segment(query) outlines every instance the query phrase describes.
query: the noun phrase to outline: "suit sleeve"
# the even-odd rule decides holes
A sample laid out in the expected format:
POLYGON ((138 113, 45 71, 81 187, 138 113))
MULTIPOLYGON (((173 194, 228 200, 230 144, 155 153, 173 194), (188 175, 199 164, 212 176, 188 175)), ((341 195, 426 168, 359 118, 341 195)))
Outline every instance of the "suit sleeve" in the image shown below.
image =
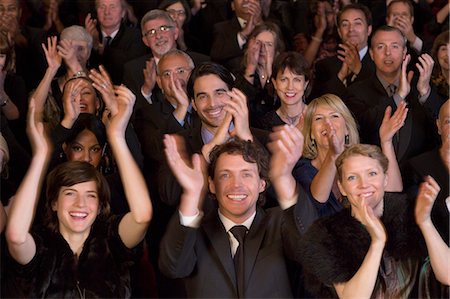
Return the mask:
POLYGON ((194 270, 197 260, 195 245, 198 233, 198 229, 180 225, 179 213, 175 212, 168 226, 165 234, 161 242, 159 261, 158 261, 161 272, 169 278, 182 278, 190 275, 194 270))

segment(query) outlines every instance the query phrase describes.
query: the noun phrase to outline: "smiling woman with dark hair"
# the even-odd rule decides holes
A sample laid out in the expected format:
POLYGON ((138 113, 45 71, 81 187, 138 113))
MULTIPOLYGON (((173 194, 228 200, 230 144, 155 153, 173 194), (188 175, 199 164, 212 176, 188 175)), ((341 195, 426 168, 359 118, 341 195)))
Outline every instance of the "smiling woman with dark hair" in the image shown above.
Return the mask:
POLYGON ((33 150, 32 163, 11 205, 6 232, 6 237, 9 254, 5 287, 2 288, 2 297, 59 297, 63 298, 110 297, 129 298, 131 294, 130 277, 130 270, 133 260, 133 250, 143 239, 152 216, 152 208, 150 196, 144 179, 125 142, 125 131, 134 106, 135 96, 125 87, 121 86, 114 89, 118 107, 112 111, 107 133, 113 153, 119 158, 117 162, 124 187, 130 211, 123 216, 109 216, 109 188, 104 178, 92 165, 85 162, 74 161, 61 164, 50 173, 47 184, 47 211, 45 224, 39 227, 31 228, 42 181, 45 176, 47 160, 50 152, 50 145, 45 135, 42 122, 35 120, 34 99, 30 103, 29 123, 28 130, 33 150))

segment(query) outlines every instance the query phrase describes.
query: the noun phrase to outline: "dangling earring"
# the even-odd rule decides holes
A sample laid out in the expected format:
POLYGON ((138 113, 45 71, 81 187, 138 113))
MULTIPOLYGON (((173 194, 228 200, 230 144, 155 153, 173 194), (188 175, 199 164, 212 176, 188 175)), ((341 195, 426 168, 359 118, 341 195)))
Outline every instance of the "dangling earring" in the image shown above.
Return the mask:
POLYGON ((349 134, 345 135, 345 145, 349 145, 349 135, 347 135, 349 134))
POLYGON ((311 139, 311 143, 312 147, 316 147, 316 143, 315 139, 311 139))

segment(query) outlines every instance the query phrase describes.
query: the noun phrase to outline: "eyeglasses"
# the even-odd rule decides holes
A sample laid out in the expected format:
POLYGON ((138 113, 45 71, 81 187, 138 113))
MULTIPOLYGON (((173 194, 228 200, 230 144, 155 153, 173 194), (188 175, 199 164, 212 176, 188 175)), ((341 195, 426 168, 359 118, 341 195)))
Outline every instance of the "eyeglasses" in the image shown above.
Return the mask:
POLYGON ((182 16, 186 15, 186 12, 183 10, 169 9, 165 10, 171 15, 182 16))
POLYGON ((174 26, 163 25, 158 28, 154 29, 151 29, 144 33, 144 36, 148 37, 148 36, 152 37, 156 36, 157 33, 166 33, 170 31, 173 27, 174 26))

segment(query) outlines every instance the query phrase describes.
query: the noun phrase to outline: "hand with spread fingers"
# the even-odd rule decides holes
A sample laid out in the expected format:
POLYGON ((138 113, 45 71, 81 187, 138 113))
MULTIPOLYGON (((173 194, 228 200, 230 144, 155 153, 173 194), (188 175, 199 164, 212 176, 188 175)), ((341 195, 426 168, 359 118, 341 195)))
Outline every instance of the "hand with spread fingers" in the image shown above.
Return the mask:
POLYGON ((380 140, 382 144, 387 143, 391 143, 393 137, 403 126, 406 119, 408 110, 406 102, 402 101, 396 111, 391 115, 393 109, 389 106, 387 106, 385 112, 383 120, 379 130, 380 140))
POLYGON ((218 145, 225 143, 230 137, 229 129, 232 121, 233 117, 230 113, 227 113, 218 129, 215 134, 212 140, 208 143, 202 146, 202 153, 203 157, 206 161, 208 163, 210 162, 209 157, 210 153, 215 146, 218 145))
POLYGON ((55 69, 53 70, 58 70, 61 65, 62 59, 62 57, 59 52, 58 49, 57 36, 47 37, 47 46, 44 44, 42 44, 42 48, 44 52, 48 66, 48 68, 55 69))
POLYGON ((91 69, 89 76, 89 78, 93 81, 92 85, 93 85, 95 89, 99 91, 105 104, 105 112, 113 114, 117 113, 117 109, 118 109, 116 101, 116 97, 113 84, 110 77, 103 65, 99 66, 99 72, 95 69, 91 69))
MULTIPOLYGON (((338 49, 338 59, 342 61, 343 62, 343 66, 342 67, 345 68, 344 63, 346 66, 347 70, 347 74, 344 78, 349 75, 351 74, 358 75, 361 70, 362 66, 358 50, 356 45, 353 45, 349 43, 345 43, 343 44, 339 44, 340 49, 338 49)), ((345 73, 342 68, 341 68, 342 74, 343 76, 345 73)))
POLYGON ((64 116, 62 122, 61 120, 61 125, 66 128, 70 129, 78 117, 81 111, 80 105, 81 97, 81 93, 83 81, 81 80, 71 80, 66 83, 64 87, 63 96, 63 102, 64 116))

